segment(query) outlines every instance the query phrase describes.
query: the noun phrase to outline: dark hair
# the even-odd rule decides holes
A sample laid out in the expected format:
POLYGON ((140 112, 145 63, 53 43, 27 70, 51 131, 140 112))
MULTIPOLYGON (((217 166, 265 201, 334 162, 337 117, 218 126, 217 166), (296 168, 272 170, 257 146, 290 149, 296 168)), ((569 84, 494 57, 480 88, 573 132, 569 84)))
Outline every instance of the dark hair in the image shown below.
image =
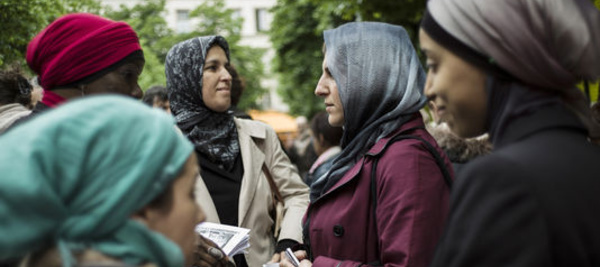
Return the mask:
POLYGON ((229 64, 231 65, 226 66, 227 71, 229 72, 232 77, 231 94, 231 105, 235 107, 236 106, 237 106, 241 98, 242 93, 245 89, 245 83, 241 76, 238 73, 236 69, 233 65, 229 64))
POLYGON ((0 70, 0 105, 4 105, 8 104, 17 103, 30 108, 31 104, 31 93, 33 89, 32 85, 29 82, 22 74, 20 68, 16 67, 8 70, 0 70))
POLYGON ((142 99, 143 102, 150 106, 153 106, 155 97, 157 97, 162 101, 168 101, 168 95, 166 87, 158 85, 157 85, 150 87, 144 94, 144 95, 142 99))
POLYGON ((326 112, 322 111, 313 116, 311 123, 311 130, 315 139, 315 141, 319 142, 319 135, 322 135, 327 146, 335 146, 339 145, 343 134, 343 129, 340 127, 335 127, 330 125, 328 121, 328 115, 326 112))

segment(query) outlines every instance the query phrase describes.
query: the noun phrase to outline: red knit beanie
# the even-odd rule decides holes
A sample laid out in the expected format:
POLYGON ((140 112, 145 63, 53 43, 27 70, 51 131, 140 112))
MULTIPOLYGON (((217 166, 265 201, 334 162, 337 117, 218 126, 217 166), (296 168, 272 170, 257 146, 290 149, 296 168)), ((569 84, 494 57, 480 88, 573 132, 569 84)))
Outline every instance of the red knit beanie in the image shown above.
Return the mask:
POLYGON ((91 75, 108 67, 126 57, 132 53, 141 49, 137 35, 131 27, 124 22, 116 22, 96 15, 81 13, 66 15, 54 21, 35 37, 28 45, 26 58, 29 67, 39 75, 40 85, 47 91, 57 86, 69 84, 91 75))

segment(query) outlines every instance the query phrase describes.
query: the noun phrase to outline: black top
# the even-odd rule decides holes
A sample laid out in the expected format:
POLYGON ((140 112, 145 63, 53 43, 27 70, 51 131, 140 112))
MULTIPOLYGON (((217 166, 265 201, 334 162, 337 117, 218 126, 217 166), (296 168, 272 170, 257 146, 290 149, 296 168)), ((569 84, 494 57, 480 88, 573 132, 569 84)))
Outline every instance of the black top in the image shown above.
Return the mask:
POLYGON ((474 160, 465 165, 456 181, 451 194, 451 209, 445 232, 438 245, 431 267, 487 266, 600 266, 600 193, 600 175, 597 168, 600 157, 600 147, 587 141, 586 130, 565 107, 542 107, 532 115, 519 118, 509 125, 503 135, 498 138, 493 153, 474 160))
POLYGON ((220 222, 223 224, 238 226, 238 217, 239 197, 244 170, 241 154, 238 155, 235 161, 234 166, 231 172, 225 170, 218 167, 215 163, 211 162, 204 156, 200 153, 198 153, 198 163, 201 167, 201 176, 210 194, 218 214, 220 222))

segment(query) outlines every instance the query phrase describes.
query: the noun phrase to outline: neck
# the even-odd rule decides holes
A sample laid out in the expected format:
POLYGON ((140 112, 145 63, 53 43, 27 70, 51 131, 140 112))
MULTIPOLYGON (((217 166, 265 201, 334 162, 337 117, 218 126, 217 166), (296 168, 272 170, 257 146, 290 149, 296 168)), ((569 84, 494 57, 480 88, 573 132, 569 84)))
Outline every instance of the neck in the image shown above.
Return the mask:
POLYGON ((82 90, 75 88, 62 88, 60 89, 56 89, 52 90, 52 92, 68 100, 74 99, 82 96, 82 90))

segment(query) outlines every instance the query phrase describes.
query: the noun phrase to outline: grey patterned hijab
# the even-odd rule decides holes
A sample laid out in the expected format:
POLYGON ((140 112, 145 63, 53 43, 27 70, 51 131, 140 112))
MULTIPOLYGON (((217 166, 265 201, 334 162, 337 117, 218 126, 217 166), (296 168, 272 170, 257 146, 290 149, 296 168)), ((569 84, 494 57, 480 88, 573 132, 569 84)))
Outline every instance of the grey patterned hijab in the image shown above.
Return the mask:
POLYGON ((369 22, 356 22, 346 24, 335 29, 324 32, 327 66, 336 82, 344 111, 344 133, 341 144, 343 150, 335 161, 329 173, 315 181, 311 187, 311 201, 319 197, 339 181, 344 175, 376 142, 399 128, 424 106, 427 97, 423 94, 425 74, 408 35, 402 27, 383 23, 369 22))
POLYGON ((233 117, 230 111, 222 112, 214 112, 206 106, 202 98, 202 86, 203 68, 208 51, 213 45, 218 45, 224 49, 229 60, 229 49, 226 40, 220 36, 206 36, 193 38, 179 43, 172 47, 166 56, 165 70, 167 81, 167 87, 171 109, 179 127, 193 144, 198 152, 227 171, 231 171, 235 161, 240 152, 237 132, 233 117))

